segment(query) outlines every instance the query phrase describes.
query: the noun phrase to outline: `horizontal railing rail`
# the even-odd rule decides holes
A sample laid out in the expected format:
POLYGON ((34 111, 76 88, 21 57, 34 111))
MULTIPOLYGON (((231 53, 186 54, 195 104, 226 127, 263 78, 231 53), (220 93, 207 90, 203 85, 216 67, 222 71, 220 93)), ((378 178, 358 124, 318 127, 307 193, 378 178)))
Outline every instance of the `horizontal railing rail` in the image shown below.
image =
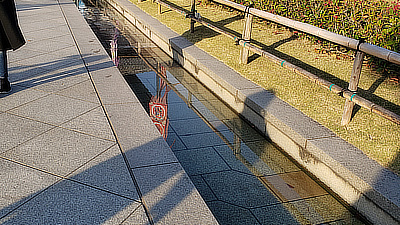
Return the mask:
POLYGON ((239 37, 205 21, 196 13, 195 4, 194 0, 192 2, 191 11, 186 11, 164 1, 158 0, 154 1, 159 4, 159 13, 162 14, 161 6, 164 6, 177 12, 186 17, 191 19, 191 32, 194 32, 194 25, 193 21, 201 24, 209 28, 234 40, 239 45, 243 47, 241 55, 241 61, 247 64, 248 56, 248 50, 268 59, 285 68, 289 69, 298 74, 302 75, 332 92, 346 99, 345 108, 342 119, 342 125, 349 124, 354 105, 356 104, 366 109, 395 123, 400 125, 400 116, 395 113, 384 108, 360 96, 356 92, 360 76, 362 64, 364 57, 364 53, 369 54, 400 65, 400 54, 362 41, 349 38, 311 25, 292 20, 266 12, 248 7, 226 0, 212 0, 215 2, 245 12, 246 20, 242 37, 239 37), (339 86, 333 83, 323 79, 316 75, 306 70, 276 56, 250 43, 251 25, 251 21, 253 15, 288 27, 332 42, 336 44, 356 50, 356 57, 354 64, 348 89, 339 86))
MULTIPOLYGON (((396 64, 400 65, 400 54, 396 52, 374 45, 358 40, 354 39, 332 32, 326 30, 309 24, 293 20, 287 18, 254 8, 249 8, 251 9, 247 9, 248 13, 258 17, 296 30, 305 33, 318 37, 336 44, 349 48, 353 50, 358 50, 370 55, 383 59, 396 64)), ((245 12, 247 7, 243 5, 231 1, 225 0, 211 0, 222 5, 228 6, 235 9, 240 11, 245 12)))

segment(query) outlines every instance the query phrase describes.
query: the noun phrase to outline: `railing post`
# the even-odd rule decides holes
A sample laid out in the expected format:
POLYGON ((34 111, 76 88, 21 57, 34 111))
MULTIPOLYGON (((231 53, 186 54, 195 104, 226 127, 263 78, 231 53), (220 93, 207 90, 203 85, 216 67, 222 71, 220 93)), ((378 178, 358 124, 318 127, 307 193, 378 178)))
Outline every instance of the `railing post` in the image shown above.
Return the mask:
POLYGON ((192 19, 194 16, 195 18, 196 10, 196 0, 192 0, 191 7, 191 13, 190 13, 192 17, 191 20, 190 25, 190 32, 193 33, 194 33, 194 30, 195 20, 192 19))
MULTIPOLYGON (((364 53, 360 51, 357 51, 356 54, 352 71, 351 77, 349 83, 348 90, 354 93, 352 97, 355 95, 357 90, 360 78, 361 71, 362 69, 362 65, 364 58, 364 53)), ((348 124, 350 122, 353 111, 353 110, 355 103, 350 100, 346 99, 344 110, 342 118, 341 125, 344 126, 348 124)))
POLYGON ((156 1, 158 2, 158 14, 162 14, 162 7, 159 1, 160 0, 156 1))
POLYGON ((137 42, 137 52, 139 56, 141 53, 141 46, 140 42, 137 42))
MULTIPOLYGON (((253 6, 251 5, 249 6, 247 6, 245 12, 245 22, 242 38, 245 42, 250 42, 251 36, 252 27, 252 23, 253 15, 249 13, 250 9, 253 6)), ((240 59, 241 63, 246 64, 248 63, 249 50, 242 46, 240 59)))

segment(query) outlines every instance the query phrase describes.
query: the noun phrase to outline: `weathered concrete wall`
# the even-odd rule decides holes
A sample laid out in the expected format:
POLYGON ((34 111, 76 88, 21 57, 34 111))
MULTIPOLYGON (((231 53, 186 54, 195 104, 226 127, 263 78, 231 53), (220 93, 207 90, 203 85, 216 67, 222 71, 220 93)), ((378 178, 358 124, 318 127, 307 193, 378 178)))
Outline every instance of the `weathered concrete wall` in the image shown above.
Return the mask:
POLYGON ((400 224, 400 179, 397 175, 381 166, 376 162, 370 159, 358 149, 337 136, 331 131, 316 122, 263 88, 244 78, 239 74, 218 60, 214 58, 171 30, 149 15, 142 11, 128 0, 106 0, 133 24, 200 81, 255 126, 305 168, 313 174, 343 199, 373 223, 378 224, 400 224))

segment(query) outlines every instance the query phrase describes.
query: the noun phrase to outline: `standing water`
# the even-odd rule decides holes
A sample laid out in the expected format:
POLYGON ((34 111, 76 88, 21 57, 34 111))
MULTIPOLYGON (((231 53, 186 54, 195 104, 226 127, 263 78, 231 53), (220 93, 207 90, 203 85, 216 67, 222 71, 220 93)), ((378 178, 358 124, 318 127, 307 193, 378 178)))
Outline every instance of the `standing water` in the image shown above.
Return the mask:
POLYGON ((112 59, 141 102, 152 120, 171 148, 214 215, 221 224, 363 224, 354 214, 306 172, 290 159, 277 147, 260 134, 212 93, 175 62, 131 24, 109 6, 105 0, 76 0, 78 7, 112 59))

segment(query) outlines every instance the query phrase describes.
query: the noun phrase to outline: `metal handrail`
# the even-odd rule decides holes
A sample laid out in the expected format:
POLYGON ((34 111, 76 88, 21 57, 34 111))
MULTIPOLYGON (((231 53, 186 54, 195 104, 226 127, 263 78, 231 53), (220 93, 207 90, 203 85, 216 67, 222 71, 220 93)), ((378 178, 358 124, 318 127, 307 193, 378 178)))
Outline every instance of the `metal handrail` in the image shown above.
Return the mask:
MULTIPOLYGON (((247 9, 249 13, 253 15, 276 23, 311 35, 327 40, 331 42, 354 50, 358 50, 370 55, 383 59, 396 64, 400 66, 400 54, 396 52, 365 42, 334 33, 318 27, 305 23, 293 20, 287 18, 254 8, 249 8, 251 9, 247 9)), ((223 5, 231 7, 241 11, 245 12, 247 7, 243 5, 227 0, 211 0, 223 5)))

